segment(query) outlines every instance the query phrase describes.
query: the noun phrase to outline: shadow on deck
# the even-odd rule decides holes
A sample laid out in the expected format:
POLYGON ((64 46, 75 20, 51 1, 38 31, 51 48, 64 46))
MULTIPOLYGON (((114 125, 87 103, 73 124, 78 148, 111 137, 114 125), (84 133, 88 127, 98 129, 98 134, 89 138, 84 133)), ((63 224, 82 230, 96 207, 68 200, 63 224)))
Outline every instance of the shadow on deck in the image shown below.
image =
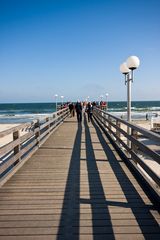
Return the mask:
POLYGON ((103 239, 159 239, 160 235, 159 226, 153 214, 156 209, 151 203, 123 162, 119 157, 113 148, 108 141, 94 121, 89 125, 84 117, 84 126, 79 124, 75 140, 67 179, 61 216, 57 238, 57 240, 68 239, 72 239, 76 240, 81 239, 92 239, 96 240, 103 239), (95 155, 95 150, 100 151, 102 149, 106 156, 106 158, 97 158, 95 155), (81 158, 81 150, 86 150, 86 157, 81 158), (94 144, 100 143, 101 147, 102 148, 94 149, 94 144), (83 178, 88 181, 88 187, 84 186, 83 178), (86 170, 83 169, 81 162, 86 162, 86 170), (97 136, 97 140, 93 141, 91 136, 95 134, 97 136), (82 134, 85 134, 85 141, 82 141, 82 134), (86 143, 84 149, 81 146, 82 143, 86 143), (99 163, 102 163, 101 170, 99 169, 100 165, 99 163), (132 180, 129 179, 131 175, 132 180))
POLYGON ((143 188, 137 181, 113 147, 107 138, 94 121, 89 124, 84 116, 84 122, 81 124, 77 124, 74 119, 67 119, 64 123, 25 164, 0 190, 0 240, 70 240, 87 240, 116 239, 120 240, 131 239, 160 239, 160 232, 158 222, 160 218, 156 207, 151 201, 149 197, 143 188))

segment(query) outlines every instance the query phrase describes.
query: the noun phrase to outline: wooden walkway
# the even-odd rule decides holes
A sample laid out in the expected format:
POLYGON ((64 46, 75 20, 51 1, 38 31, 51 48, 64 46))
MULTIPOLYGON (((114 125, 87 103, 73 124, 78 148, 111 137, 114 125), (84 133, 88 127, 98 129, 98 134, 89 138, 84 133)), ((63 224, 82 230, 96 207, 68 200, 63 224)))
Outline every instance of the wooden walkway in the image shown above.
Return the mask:
POLYGON ((96 240, 103 239, 160 239, 160 232, 158 223, 160 218, 156 208, 151 202, 142 188, 128 169, 123 161, 116 152, 108 140, 95 123, 87 123, 85 118, 81 125, 77 123, 75 118, 68 118, 49 138, 45 143, 0 190, 0 240, 46 240, 63 239, 72 240, 84 239, 88 240, 92 239, 96 240))

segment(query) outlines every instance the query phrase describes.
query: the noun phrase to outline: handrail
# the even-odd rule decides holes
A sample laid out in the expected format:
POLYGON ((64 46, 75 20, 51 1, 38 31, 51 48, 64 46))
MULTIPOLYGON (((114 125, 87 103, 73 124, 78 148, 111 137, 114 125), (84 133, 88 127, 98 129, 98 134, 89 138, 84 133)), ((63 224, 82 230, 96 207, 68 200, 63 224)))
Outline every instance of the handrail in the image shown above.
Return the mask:
MULTIPOLYGON (((30 127, 31 125, 31 123, 24 123, 26 124, 21 124, 15 127, 13 127, 11 128, 0 132, 0 138, 1 138, 7 135, 16 131, 18 131, 24 128, 30 127)), ((36 122, 35 120, 34 123, 36 122)))
POLYGON ((0 187, 9 177, 9 176, 13 175, 12 171, 13 172, 29 158, 46 140, 57 126, 64 122, 63 121, 69 114, 69 108, 65 108, 51 114, 46 118, 41 119, 41 122, 39 119, 32 121, 34 122, 22 124, 4 131, 0 132, 0 138, 4 139, 3 138, 9 135, 13 140, 10 142, 0 147, 0 187), (25 129, 27 130, 25 134, 21 136, 20 133, 25 129))
POLYGON ((160 141, 160 135, 159 135, 156 133, 150 131, 142 127, 138 126, 133 123, 131 123, 118 117, 113 115, 109 113, 104 111, 97 108, 95 109, 105 114, 106 115, 107 115, 114 119, 119 121, 119 122, 124 124, 129 127, 130 127, 140 133, 151 139, 156 141, 160 141))
POLYGON ((160 196, 160 177, 154 169, 145 162, 145 158, 149 159, 153 161, 160 165, 160 153, 159 155, 160 147, 160 135, 157 134, 146 129, 133 124, 102 110, 98 108, 94 108, 93 115, 95 119, 103 130, 107 133, 114 142, 119 150, 125 155, 129 163, 133 165, 144 178, 160 196), (154 150, 140 140, 140 136, 137 134, 142 134, 145 139, 154 141, 155 145, 159 147, 159 151, 154 150), (127 128, 129 127, 131 130, 131 134, 128 134, 127 128), (129 141, 132 144, 128 144, 129 141), (122 127, 123 124, 123 129, 122 127))

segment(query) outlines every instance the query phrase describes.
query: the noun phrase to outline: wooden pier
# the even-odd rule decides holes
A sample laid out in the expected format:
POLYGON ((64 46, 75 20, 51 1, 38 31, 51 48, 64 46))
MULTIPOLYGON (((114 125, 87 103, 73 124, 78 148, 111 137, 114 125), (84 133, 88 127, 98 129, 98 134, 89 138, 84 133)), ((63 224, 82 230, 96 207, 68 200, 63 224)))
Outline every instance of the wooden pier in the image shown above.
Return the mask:
MULTIPOLYGON (((158 201, 152 199, 147 187, 127 165, 122 156, 117 150, 95 120, 91 123, 87 122, 86 117, 83 117, 82 123, 77 123, 76 118, 66 117, 64 123, 52 133, 48 130, 49 135, 47 140, 36 149, 33 154, 13 175, 0 189, 0 240, 64 240, 117 239, 160 239, 160 231, 159 226, 160 220, 160 216, 158 212, 158 201)), ((37 139, 41 135, 35 135, 37 139)), ((39 145, 40 141, 36 140, 39 145)))

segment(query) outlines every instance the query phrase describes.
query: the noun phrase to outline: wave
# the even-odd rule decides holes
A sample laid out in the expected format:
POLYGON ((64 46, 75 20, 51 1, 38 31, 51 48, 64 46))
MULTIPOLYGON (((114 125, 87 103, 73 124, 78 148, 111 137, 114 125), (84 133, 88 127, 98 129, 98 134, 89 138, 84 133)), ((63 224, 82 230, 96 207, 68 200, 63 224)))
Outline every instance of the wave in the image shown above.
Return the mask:
POLYGON ((160 111, 160 107, 151 107, 150 109, 154 111, 160 111))
POLYGON ((35 118, 33 119, 38 118, 42 117, 42 118, 46 116, 51 116, 52 114, 43 113, 41 114, 22 114, 24 115, 18 114, 6 114, 4 115, 0 114, 0 118, 23 118, 21 119, 26 118, 35 118))
MULTIPOLYGON (((144 107, 146 108, 142 107, 131 107, 131 111, 132 110, 139 112, 147 112, 160 111, 160 107, 144 107)), ((119 112, 123 111, 127 111, 127 107, 118 108, 114 107, 116 108, 110 108, 109 106, 108 110, 113 112, 117 112, 115 111, 119 112)))
POLYGON ((125 108, 108 108, 109 111, 121 111, 125 110, 125 108))
MULTIPOLYGON (((131 114, 132 119, 137 120, 146 120, 146 118, 149 120, 154 119, 155 117, 157 118, 155 119, 160 118, 160 113, 151 112, 147 113, 149 112, 140 112, 132 111, 131 114)), ((127 118, 127 114, 126 110, 125 112, 120 112, 116 111, 118 112, 112 112, 112 114, 116 116, 126 120, 127 118)))
POLYGON ((0 123, 21 123, 30 122, 36 119, 39 119, 40 121, 44 119, 45 117, 49 117, 53 114, 40 113, 42 114, 39 113, 37 114, 17 114, 13 115, 9 114, 3 115, 5 114, 0 114, 0 123))

